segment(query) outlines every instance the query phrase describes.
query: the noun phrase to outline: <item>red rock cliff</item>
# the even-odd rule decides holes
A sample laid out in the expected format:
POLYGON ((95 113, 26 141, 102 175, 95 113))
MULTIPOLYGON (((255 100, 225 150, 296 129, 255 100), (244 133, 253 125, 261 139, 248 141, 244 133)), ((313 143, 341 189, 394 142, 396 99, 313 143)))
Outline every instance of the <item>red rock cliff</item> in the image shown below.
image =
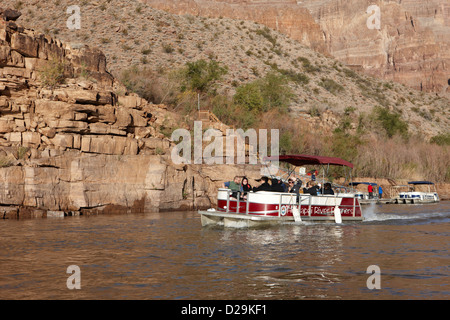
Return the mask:
POLYGON ((344 0, 194 0, 144 0, 150 6, 177 14, 190 14, 209 17, 225 17, 255 21, 286 34, 294 39, 323 53, 329 53, 344 63, 376 77, 399 82, 416 89, 450 95, 449 76, 450 54, 450 6, 447 0, 431 0, 425 2, 421 0, 388 1, 344 0), (380 9, 380 29, 368 29, 367 22, 374 12, 365 13, 369 6, 376 4, 380 9))

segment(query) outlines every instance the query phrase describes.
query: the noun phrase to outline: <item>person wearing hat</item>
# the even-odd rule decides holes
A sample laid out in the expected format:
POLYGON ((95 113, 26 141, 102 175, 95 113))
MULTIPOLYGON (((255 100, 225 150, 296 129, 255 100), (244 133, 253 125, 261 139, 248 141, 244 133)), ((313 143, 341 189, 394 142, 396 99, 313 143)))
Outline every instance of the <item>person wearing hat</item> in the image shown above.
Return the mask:
POLYGON ((268 177, 264 176, 261 179, 262 183, 257 187, 255 187, 253 188, 253 192, 262 191, 270 191, 272 190, 271 185, 267 182, 269 181, 268 177))

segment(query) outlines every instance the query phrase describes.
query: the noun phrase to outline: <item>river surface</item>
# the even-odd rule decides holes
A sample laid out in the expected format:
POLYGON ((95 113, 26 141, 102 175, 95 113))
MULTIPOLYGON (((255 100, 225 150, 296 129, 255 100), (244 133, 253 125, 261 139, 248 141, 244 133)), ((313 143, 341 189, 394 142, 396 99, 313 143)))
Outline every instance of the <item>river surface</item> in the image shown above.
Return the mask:
POLYGON ((175 212, 38 219, 26 220, 0 220, 0 299, 93 299, 238 300, 357 299, 430 299, 446 300, 450 298, 450 263, 449 254, 450 232, 450 202, 446 201, 438 204, 422 205, 372 205, 363 207, 367 220, 359 223, 327 224, 312 223, 284 225, 261 229, 228 229, 216 227, 202 227, 197 212, 175 212), (73 273, 67 267, 77 265, 80 271, 73 273), (379 273, 373 273, 371 266, 378 266, 379 273), (68 289, 78 283, 81 289, 68 289))

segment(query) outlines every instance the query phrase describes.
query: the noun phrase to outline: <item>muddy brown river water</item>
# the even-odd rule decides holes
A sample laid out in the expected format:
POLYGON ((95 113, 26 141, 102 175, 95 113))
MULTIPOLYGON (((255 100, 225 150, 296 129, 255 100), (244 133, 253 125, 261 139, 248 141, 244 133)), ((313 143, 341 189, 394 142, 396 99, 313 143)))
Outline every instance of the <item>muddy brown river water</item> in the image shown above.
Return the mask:
POLYGON ((343 299, 431 299, 446 300, 450 298, 450 263, 449 254, 450 232, 450 202, 446 201, 438 204, 422 205, 375 205, 362 207, 367 220, 361 223, 327 224, 310 223, 284 225, 261 229, 227 229, 216 227, 202 227, 197 212, 175 212, 20 220, 0 220, 0 299, 84 299, 215 300, 219 299, 254 300, 343 299), (368 272, 369 266, 377 266, 380 274, 368 272), (69 266, 77 266, 80 273, 67 272, 69 266), (79 284, 79 289, 69 289, 70 285, 79 284), (369 289, 368 282, 380 287, 369 289))

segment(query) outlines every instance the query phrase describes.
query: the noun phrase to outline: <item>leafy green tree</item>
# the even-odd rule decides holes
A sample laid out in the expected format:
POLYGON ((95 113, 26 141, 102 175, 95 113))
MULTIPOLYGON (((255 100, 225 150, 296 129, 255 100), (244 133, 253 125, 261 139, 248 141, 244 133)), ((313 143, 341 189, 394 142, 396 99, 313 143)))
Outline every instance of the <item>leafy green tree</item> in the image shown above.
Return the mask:
POLYGON ((401 119, 399 113, 390 112, 387 108, 379 107, 375 107, 374 110, 375 116, 377 121, 379 122, 389 138, 393 137, 394 135, 398 134, 405 137, 408 131, 408 124, 401 119))
POLYGON ((269 72, 260 82, 260 86, 263 99, 264 102, 263 107, 263 111, 267 111, 275 108, 281 111, 286 111, 291 101, 294 96, 292 89, 288 85, 289 82, 287 77, 275 72, 269 72))
POLYGON ((186 66, 183 71, 184 79, 183 89, 188 89, 203 93, 208 92, 212 87, 216 81, 220 80, 223 75, 227 74, 228 71, 226 67, 222 67, 218 61, 212 60, 208 62, 202 59, 194 62, 190 62, 186 63, 186 66))
POLYGON ((270 72, 265 77, 243 85, 237 88, 234 97, 234 103, 243 107, 248 111, 257 113, 269 111, 275 108, 281 111, 286 111, 294 95, 291 88, 288 85, 288 79, 284 76, 276 72, 270 72))
POLYGON ((264 101, 259 81, 249 83, 245 84, 237 88, 234 97, 234 103, 243 107, 248 111, 260 113, 263 109, 264 101))

